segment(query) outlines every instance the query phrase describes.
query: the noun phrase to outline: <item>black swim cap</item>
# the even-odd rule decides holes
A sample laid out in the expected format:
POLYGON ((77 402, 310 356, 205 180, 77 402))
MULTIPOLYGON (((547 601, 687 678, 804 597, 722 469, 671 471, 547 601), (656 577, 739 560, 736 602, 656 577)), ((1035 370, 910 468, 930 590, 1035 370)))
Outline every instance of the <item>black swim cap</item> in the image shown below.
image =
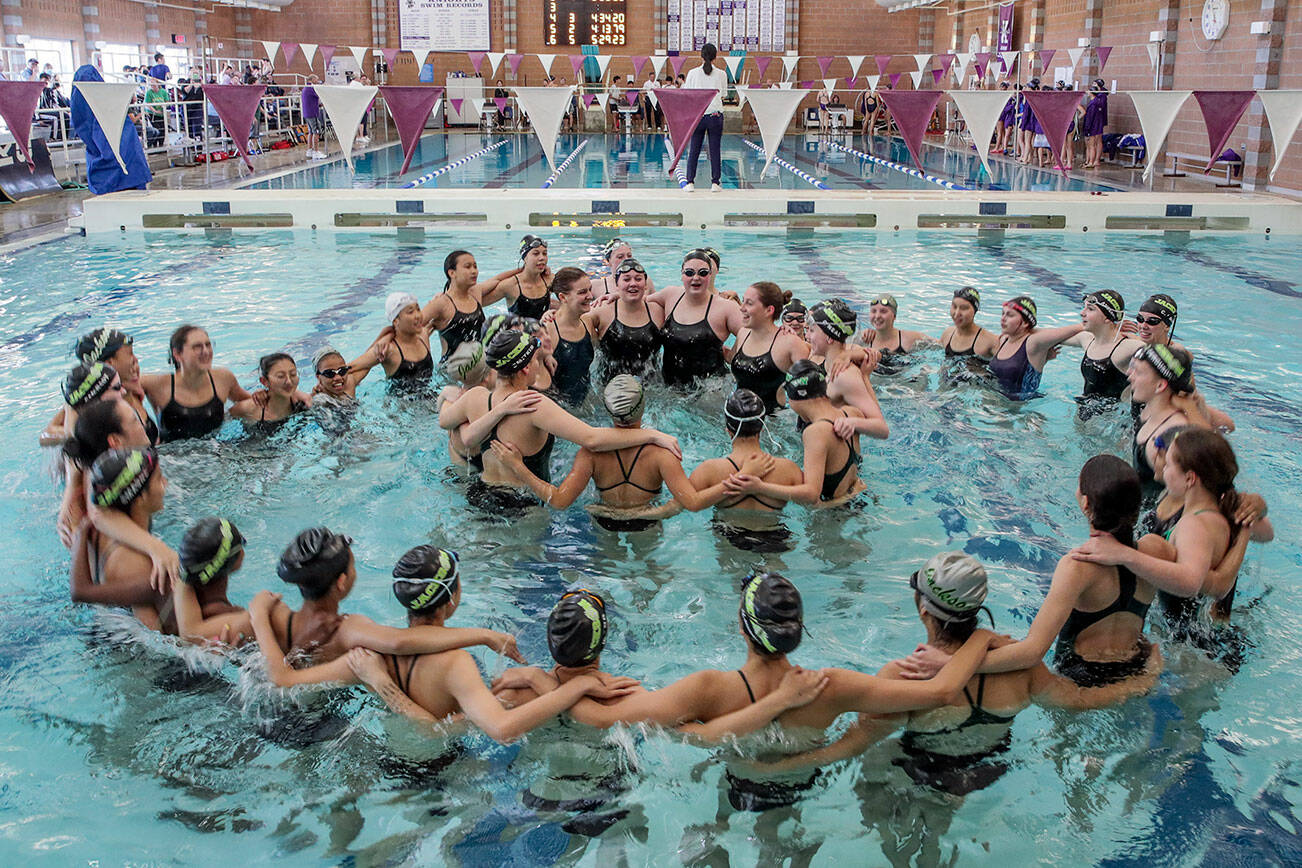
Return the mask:
POLYGON ((1188 393, 1192 390, 1193 371, 1191 358, 1186 352, 1163 345, 1144 346, 1135 354, 1134 359, 1146 362, 1151 365, 1163 380, 1167 381, 1176 393, 1188 393))
POLYGON ((613 274, 617 278, 625 272, 635 272, 646 276, 646 270, 641 264, 631 257, 622 261, 613 274))
POLYGON ((718 251, 712 247, 706 247, 700 249, 714 265, 716 271, 721 270, 721 257, 718 251))
POLYGON ((105 362, 124 346, 133 344, 133 338, 116 328, 102 327, 81 337, 74 348, 74 356, 87 365, 97 362, 105 362))
POLYGON ((178 551, 182 569, 181 577, 188 584, 195 586, 204 586, 215 580, 226 578, 239 553, 243 550, 245 540, 233 523, 226 519, 217 517, 207 517, 197 522, 186 531, 178 551))
POLYGON ((393 594, 404 607, 414 613, 430 613, 448 603, 459 586, 459 560, 456 553, 431 545, 421 545, 410 550, 403 555, 393 569, 393 594))
POLYGON ((504 329, 509 327, 509 322, 512 315, 504 314, 496 314, 487 318, 484 323, 481 330, 481 343, 486 347, 497 334, 504 329))
POLYGON ((791 400, 807 400, 826 396, 827 378, 825 370, 819 365, 807 359, 798 360, 789 370, 785 383, 785 390, 787 397, 791 400))
POLYGON ((1119 322, 1124 315, 1125 307, 1124 300, 1120 293, 1109 289, 1093 291, 1084 296, 1083 303, 1096 305, 1111 322, 1119 322))
POLYGON ((975 310, 979 310, 981 298, 979 290, 970 286, 965 286, 955 291, 953 295, 954 298, 965 300, 973 306, 975 310))
POLYGON ((1038 314, 1037 307, 1033 299, 1028 296, 1020 296, 1004 303, 1004 307, 1009 307, 1022 316, 1024 320, 1030 328, 1036 328, 1038 314))
POLYGON ((98 400, 109 388, 117 374, 111 366, 101 362, 95 362, 90 364, 81 363, 73 367, 65 379, 62 390, 65 401, 70 407, 76 409, 98 400))
POLYGON ((780 655, 789 653, 797 648, 801 640, 803 628, 803 608, 800 594, 793 584, 777 572, 751 573, 744 579, 741 588, 740 621, 745 634, 759 653, 767 655, 780 655))
POLYGON ((91 468, 92 503, 102 508, 112 507, 125 511, 145 491, 158 465, 158 455, 152 447, 141 449, 112 449, 97 458, 91 468))
POLYGON ((683 259, 681 264, 685 266, 687 262, 694 260, 703 261, 710 265, 716 260, 703 248, 697 248, 688 252, 683 259))
POLYGON ((596 661, 604 648, 607 636, 607 621, 604 601, 601 596, 587 589, 579 589, 564 594, 553 609, 548 619, 547 634, 550 653, 559 665, 569 667, 584 666, 596 661))
POLYGON ((724 406, 725 426, 734 436, 753 436, 759 434, 762 429, 767 412, 766 406, 759 395, 749 389, 738 389, 732 393, 726 401, 724 406))
POLYGON ((485 359, 493 369, 508 376, 522 370, 527 366, 540 346, 538 340, 531 335, 511 330, 498 332, 490 341, 485 352, 485 359))
POLYGON ((525 235, 520 244, 520 258, 523 260, 531 250, 539 247, 546 248, 548 243, 539 237, 532 235, 525 235))
POLYGON ((324 527, 316 527, 302 531, 282 554, 277 569, 278 576, 283 580, 298 586, 305 600, 315 600, 324 597, 335 580, 347 571, 352 555, 350 547, 352 539, 345 535, 335 533, 324 527))
POLYGON ((1145 301, 1139 308, 1140 312, 1155 314, 1161 318, 1169 325, 1173 325, 1178 317, 1178 308, 1176 302, 1171 296, 1164 294, 1155 294, 1145 301))
POLYGON ((784 321, 789 316, 798 316, 803 318, 807 315, 808 310, 804 304, 798 299, 794 298, 782 309, 781 316, 784 321))
POLYGON ((857 316, 841 298, 828 301, 818 302, 809 309, 809 319, 833 341, 843 343, 853 336, 857 325, 857 316))

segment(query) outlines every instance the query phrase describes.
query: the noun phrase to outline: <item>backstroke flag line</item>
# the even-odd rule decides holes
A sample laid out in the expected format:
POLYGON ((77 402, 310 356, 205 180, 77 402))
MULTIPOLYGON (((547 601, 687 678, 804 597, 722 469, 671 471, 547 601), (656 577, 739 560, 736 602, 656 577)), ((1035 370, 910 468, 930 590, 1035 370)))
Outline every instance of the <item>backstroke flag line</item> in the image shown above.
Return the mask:
POLYGON ((1081 101, 1081 93, 1076 91, 1029 91, 1024 96, 1043 130, 1057 165, 1065 178, 1067 173, 1062 156, 1068 130, 1075 117, 1077 108, 1081 101))
POLYGON ((1209 143, 1209 160, 1204 169, 1204 174, 1211 173, 1214 163, 1218 160, 1239 120, 1247 109, 1254 95, 1254 91, 1217 91, 1195 90, 1193 95, 1199 105, 1207 128, 1209 143))
POLYGON ((214 85, 210 84, 203 87, 203 94, 213 106, 223 124, 231 136, 236 148, 249 168, 254 169, 247 147, 249 136, 257 108, 266 89, 265 85, 214 85))
POLYGON ((1298 128, 1302 121, 1302 90, 1264 90, 1258 92, 1270 126, 1275 155, 1275 159, 1268 178, 1273 179, 1298 128))
POLYGON ((811 91, 795 89, 754 89, 747 92, 747 99, 758 125, 766 158, 765 166, 762 174, 767 171, 781 143, 785 132, 798 106, 811 91))
POLYGON ((923 168, 920 156, 923 137, 926 127, 932 116, 943 92, 938 90, 918 91, 901 91, 890 90, 878 92, 894 119, 912 158, 919 169, 923 168))
POLYGON ((992 135, 1001 113, 1010 96, 1007 92, 999 91, 965 90, 955 90, 949 92, 968 126, 976 149, 988 175, 991 174, 988 156, 992 135))
POLYGON ((123 172, 128 172, 121 150, 120 142, 128 106, 135 96, 137 85, 132 82, 74 82, 74 88, 80 92, 105 135, 123 172))
POLYGON ((35 166, 30 149, 30 133, 32 120, 43 90, 43 83, 39 79, 32 81, 0 81, 0 115, 27 161, 30 171, 35 171, 35 166))
POLYGON ((404 153, 404 160, 399 175, 406 173, 420 139, 424 125, 443 93, 443 88, 424 86, 381 86, 379 90, 398 130, 404 153))

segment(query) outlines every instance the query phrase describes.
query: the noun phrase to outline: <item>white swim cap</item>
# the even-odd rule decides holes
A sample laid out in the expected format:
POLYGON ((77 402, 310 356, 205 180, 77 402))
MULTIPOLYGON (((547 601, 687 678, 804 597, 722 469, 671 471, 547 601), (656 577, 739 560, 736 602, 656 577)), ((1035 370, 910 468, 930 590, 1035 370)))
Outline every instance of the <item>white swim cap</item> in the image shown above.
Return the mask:
POLYGON ((391 322, 406 308, 410 305, 420 305, 415 296, 410 293, 398 291, 389 294, 385 303, 385 309, 386 319, 391 322))
POLYGON ((909 585, 921 594, 921 605, 924 610, 943 621, 965 620, 976 617, 986 597, 988 580, 986 570, 976 558, 960 552, 946 552, 932 557, 924 565, 922 569, 912 574, 909 585))

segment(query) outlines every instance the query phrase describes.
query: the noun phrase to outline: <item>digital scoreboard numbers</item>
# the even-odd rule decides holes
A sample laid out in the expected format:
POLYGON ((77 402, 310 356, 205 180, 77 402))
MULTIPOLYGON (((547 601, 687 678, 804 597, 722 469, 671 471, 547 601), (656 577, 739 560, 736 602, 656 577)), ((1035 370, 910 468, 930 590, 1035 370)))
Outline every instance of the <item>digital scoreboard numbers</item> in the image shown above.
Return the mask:
POLYGON ((544 13, 545 43, 549 46, 579 46, 583 45, 622 46, 626 44, 626 0, 544 0, 544 13))

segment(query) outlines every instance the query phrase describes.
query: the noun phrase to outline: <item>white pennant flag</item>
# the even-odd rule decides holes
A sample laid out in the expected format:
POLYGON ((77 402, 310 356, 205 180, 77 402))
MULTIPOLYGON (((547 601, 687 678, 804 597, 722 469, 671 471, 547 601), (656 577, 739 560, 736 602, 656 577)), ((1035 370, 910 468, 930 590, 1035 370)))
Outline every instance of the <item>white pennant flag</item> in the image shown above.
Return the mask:
POLYGON ((870 92, 875 92, 880 79, 880 75, 868 75, 866 78, 870 92))
POLYGON ((326 111, 351 173, 354 169, 352 158, 352 149, 360 122, 371 101, 379 91, 375 86, 329 85, 314 85, 313 87, 326 111))
POLYGON ((1000 53, 1000 57, 1009 76, 1015 77, 1016 63, 1019 53, 1018 51, 1006 51, 1000 53))
POLYGON ((505 53, 501 52, 487 52, 486 56, 490 64, 489 78, 495 77, 497 71, 505 57, 505 53))
POLYGON ((851 67, 851 78, 857 78, 860 67, 866 58, 866 55, 850 55, 852 56, 845 56, 851 67))
POLYGON ((1069 48, 1067 53, 1072 63, 1073 69, 1075 68, 1086 49, 1081 47, 1069 48))
POLYGON ((966 76, 968 68, 972 59, 972 53, 955 53, 956 62, 955 65, 957 81, 961 86, 966 76))
POLYGON ((556 141, 564 115, 568 109, 574 92, 573 85, 564 87, 517 87, 512 89, 522 112, 526 114, 547 158, 549 165, 555 170, 554 152, 556 141))
POLYGON ((1156 158, 1181 107, 1193 91, 1183 91, 1132 91, 1128 93, 1136 110, 1145 140, 1146 162, 1143 176, 1146 181, 1150 179, 1156 158))
POLYGON ((1150 58, 1150 65, 1156 68, 1158 61, 1160 46, 1156 43, 1148 43, 1146 46, 1148 54, 1150 58))
POLYGON ((264 48, 265 55, 274 65, 276 61, 276 56, 280 46, 280 42, 276 41, 260 41, 264 48))
POLYGON ((136 93, 137 84, 129 82, 123 83, 91 82, 74 82, 73 87, 81 93, 92 113, 99 124, 123 172, 128 171, 120 150, 120 145, 128 107, 136 93))
POLYGON ((921 89, 921 81, 924 74, 923 70, 911 71, 910 73, 914 86, 915 90, 921 89))
POLYGON ((834 92, 838 79, 834 77, 823 79, 824 90, 830 95, 834 92))
POLYGON ((600 107, 603 112, 607 109, 609 100, 609 93, 605 92, 600 92, 595 95, 596 102, 600 107))
POLYGON ((317 50, 318 44, 306 43, 300 43, 300 48, 307 63, 310 69, 312 67, 312 63, 317 50))
POLYGON ((917 63, 918 69, 921 71, 926 69, 933 55, 931 54, 915 54, 912 55, 917 63))
POLYGON ((1275 160, 1268 177, 1273 179, 1302 120, 1302 90, 1258 90, 1257 95, 1261 100, 1270 126, 1275 156, 1275 160))
POLYGON ((726 64, 729 72, 734 82, 739 81, 739 71, 741 66, 745 59, 745 56, 729 56, 724 58, 726 64))
POLYGON ((783 56, 782 58, 784 69, 784 78, 789 79, 792 73, 799 61, 800 57, 783 56))
POLYGON ((764 172, 768 169, 795 112, 802 101, 812 91, 795 89, 761 89, 751 89, 748 95, 748 100, 760 131, 762 142, 766 157, 764 172))
POLYGON ((668 59, 667 55, 652 55, 650 59, 655 77, 659 80, 664 66, 668 59))
POLYGON ((778 88, 788 90, 793 88, 793 82, 789 81, 783 81, 778 83, 778 88))
POLYGON ((365 58, 370 48, 363 46, 349 46, 349 50, 360 70, 365 71, 365 58))
MULTIPOLYGON (((752 88, 740 87, 736 90, 738 97, 738 108, 740 109, 746 105, 746 92, 752 88)), ((655 100, 654 94, 650 94, 653 101, 655 100)))
POLYGON ((551 67, 556 55, 554 54, 538 54, 537 57, 542 65, 545 74, 550 76, 551 67))
POLYGON ((1004 107, 1011 97, 1009 93, 1001 91, 973 90, 951 90, 948 94, 955 102, 967 125, 987 174, 991 174, 988 159, 988 153, 993 132, 1004 107))
POLYGON ((604 79, 609 65, 612 59, 610 55, 597 55, 596 58, 599 70, 599 77, 604 79))

